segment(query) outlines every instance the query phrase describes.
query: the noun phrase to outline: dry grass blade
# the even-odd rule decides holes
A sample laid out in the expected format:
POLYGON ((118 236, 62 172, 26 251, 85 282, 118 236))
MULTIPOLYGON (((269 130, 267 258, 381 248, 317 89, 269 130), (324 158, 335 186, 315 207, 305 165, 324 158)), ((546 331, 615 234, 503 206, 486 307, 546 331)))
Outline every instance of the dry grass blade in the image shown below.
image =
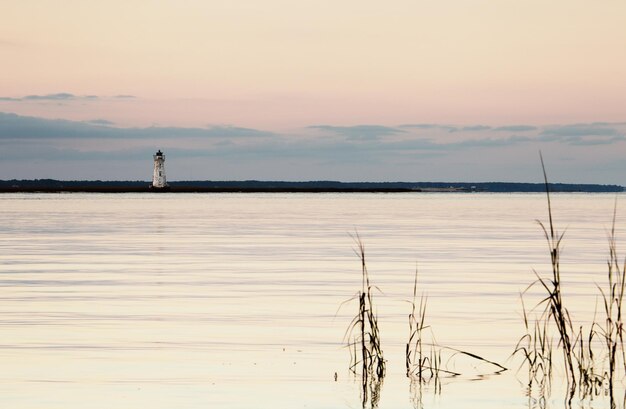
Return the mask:
POLYGON ((373 306, 373 287, 370 283, 369 276, 365 260, 365 246, 356 232, 353 238, 357 246, 355 251, 360 260, 361 268, 361 288, 356 297, 358 301, 358 312, 349 324, 346 334, 348 340, 346 344, 351 353, 351 357, 349 369, 355 374, 360 375, 362 383, 362 403, 365 408, 369 402, 370 407, 376 407, 380 396, 380 390, 386 371, 386 364, 381 346, 378 319, 373 306))
POLYGON ((498 369, 495 373, 500 373, 509 369, 498 363, 484 358, 476 354, 455 348, 445 346, 441 346, 440 348, 452 351, 458 354, 464 355, 469 357, 497 367, 498 369))
POLYGON ((622 380, 626 374, 626 352, 624 348, 624 325, 622 315, 623 298, 626 286, 626 260, 621 266, 617 256, 615 227, 616 221, 616 204, 613 211, 612 225, 608 237, 609 244, 608 271, 608 286, 603 289, 598 285, 605 317, 602 324, 596 322, 596 313, 587 332, 581 325, 575 332, 570 313, 563 302, 560 268, 561 244, 564 236, 557 233, 553 219, 550 189, 543 159, 540 152, 541 162, 547 198, 549 225, 538 222, 542 230, 549 248, 552 271, 550 279, 541 277, 535 270, 536 280, 525 291, 538 282, 547 294, 536 306, 543 306, 543 310, 532 326, 522 299, 523 321, 526 332, 519 340, 513 353, 523 356, 522 366, 528 365, 529 387, 535 382, 542 384, 547 380, 548 386, 552 375, 552 339, 549 333, 552 324, 557 332, 558 340, 557 347, 561 349, 568 383, 570 387, 566 403, 570 404, 576 389, 583 398, 597 396, 603 391, 611 397, 611 407, 615 408, 614 392, 615 384, 618 379, 622 380), (577 371, 573 370, 575 361, 577 371), (618 367, 623 369, 619 374, 618 367))
POLYGON ((566 372, 567 376, 572 388, 575 388, 575 375, 573 361, 574 352, 572 342, 573 328, 569 313, 562 301, 562 295, 560 273, 560 246, 563 236, 558 236, 555 229, 554 224, 550 194, 550 188, 542 155, 540 152, 540 157, 546 192, 548 206, 549 228, 549 233, 544 225, 540 223, 545 235, 549 246, 550 252, 552 272, 551 288, 548 288, 544 280, 539 279, 548 292, 549 303, 547 307, 549 312, 547 317, 551 317, 557 328, 559 339, 559 344, 562 348, 566 372))
POLYGON ((620 265, 617 254, 616 235, 615 229, 617 213, 617 200, 614 206, 611 229, 608 235, 609 249, 609 257, 607 262, 608 274, 608 288, 606 292, 600 288, 604 306, 605 318, 604 327, 601 328, 601 334, 604 339, 608 355, 608 360, 609 368, 607 374, 612 401, 618 363, 618 361, 621 357, 624 370, 626 372, 626 354, 623 341, 624 325, 622 317, 622 310, 626 277, 626 269, 620 265))

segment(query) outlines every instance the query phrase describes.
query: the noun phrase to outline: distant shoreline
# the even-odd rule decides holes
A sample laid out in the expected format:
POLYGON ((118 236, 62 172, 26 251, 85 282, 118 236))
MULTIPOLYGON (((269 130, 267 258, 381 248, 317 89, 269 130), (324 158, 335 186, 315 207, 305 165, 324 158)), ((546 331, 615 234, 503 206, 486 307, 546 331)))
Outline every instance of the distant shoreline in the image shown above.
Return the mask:
MULTIPOLYGON (((326 181, 293 182, 277 181, 186 181, 170 182, 170 186, 165 190, 151 189, 149 181, 63 181, 48 179, 36 180, 0 180, 0 193, 61 193, 65 192, 104 193, 160 193, 164 192, 175 193, 403 193, 412 192, 435 193, 483 192, 496 193, 520 193, 545 192, 544 183, 518 183, 496 182, 471 183, 465 182, 452 183, 446 182, 348 182, 326 181)), ((617 193, 625 191, 624 187, 617 185, 550 183, 551 192, 617 193)))

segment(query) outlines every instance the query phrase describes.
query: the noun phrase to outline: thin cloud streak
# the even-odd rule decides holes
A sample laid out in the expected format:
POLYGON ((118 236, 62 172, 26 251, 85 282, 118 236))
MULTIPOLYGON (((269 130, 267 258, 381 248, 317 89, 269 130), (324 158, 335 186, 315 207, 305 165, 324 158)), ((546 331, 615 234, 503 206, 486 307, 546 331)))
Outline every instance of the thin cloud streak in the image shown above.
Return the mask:
POLYGON ((438 124, 424 123, 426 124, 404 124, 397 126, 400 128, 405 128, 428 129, 440 129, 445 130, 450 132, 454 132, 458 130, 458 127, 454 126, 438 124))
POLYGON ((34 117, 28 117, 7 113, 0 113, 0 139, 90 139, 94 138, 103 139, 132 139, 141 138, 146 139, 153 138, 157 139, 166 138, 186 137, 199 138, 263 137, 274 136, 272 132, 232 126, 213 126, 205 128, 161 127, 135 128, 125 128, 113 127, 111 122, 104 119, 99 119, 86 122, 80 122, 64 120, 53 120, 34 117))
POLYGON ((56 94, 38 95, 28 95, 21 98, 21 100, 29 101, 30 100, 34 100, 38 101, 42 100, 47 101, 47 100, 54 101, 63 101, 81 99, 96 99, 99 97, 92 95, 84 96, 80 96, 80 97, 70 93, 54 93, 56 94))
MULTIPOLYGON (((398 146, 428 149, 456 149, 460 148, 509 146, 527 142, 557 142, 570 144, 607 144, 625 141, 626 126, 618 124, 595 125, 591 124, 579 124, 542 127, 533 137, 527 126, 516 126, 493 128, 485 125, 456 127, 448 125, 402 125, 395 127, 369 124, 349 126, 313 125, 303 129, 302 135, 298 136, 296 130, 291 139, 299 140, 307 135, 307 130, 313 130, 329 137, 335 142, 343 141, 353 148, 367 141, 370 149, 398 146), (495 129, 519 129, 523 127, 524 137, 514 134, 498 138, 487 136, 467 138, 463 137, 450 140, 450 128, 468 133, 486 135, 495 129)), ((111 139, 178 138, 262 138, 273 140, 290 137, 287 135, 264 130, 226 125, 210 125, 205 128, 191 127, 167 127, 161 126, 126 128, 115 126, 114 122, 101 118, 84 121, 74 121, 23 116, 10 113, 0 113, 0 139, 74 139, 107 138, 111 139)), ((308 133, 308 138, 312 141, 318 140, 317 135, 308 133)))
POLYGON ((491 127, 489 126, 479 125, 475 125, 473 126, 466 126, 459 128, 451 129, 451 132, 468 132, 485 131, 491 129, 491 127))
POLYGON ((357 140, 370 141, 377 140, 385 136, 400 134, 405 132, 404 130, 380 125, 366 125, 344 126, 316 125, 307 127, 307 128, 320 130, 347 137, 350 140, 357 140))
POLYGON ((538 129, 536 126, 524 125, 511 125, 509 126, 501 126, 493 128, 492 129, 493 131, 514 132, 525 132, 534 131, 538 129))
POLYGON ((56 93, 40 95, 36 94, 29 95, 18 97, 14 97, 4 96, 0 97, 0 101, 15 102, 44 101, 54 101, 58 102, 75 101, 91 101, 110 98, 115 99, 137 99, 137 96, 121 94, 109 97, 94 95, 77 95, 66 92, 59 92, 61 93, 56 93))

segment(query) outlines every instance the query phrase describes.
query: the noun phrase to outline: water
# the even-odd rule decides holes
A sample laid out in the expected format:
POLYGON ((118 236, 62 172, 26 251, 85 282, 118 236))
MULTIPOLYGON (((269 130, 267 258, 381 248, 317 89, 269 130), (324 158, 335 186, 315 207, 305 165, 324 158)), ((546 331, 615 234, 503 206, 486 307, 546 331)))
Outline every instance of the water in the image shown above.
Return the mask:
MULTIPOLYGON (((518 364, 509 357, 523 331, 519 295, 534 279, 533 269, 549 274, 548 250, 535 219, 548 219, 544 194, 412 194, 6 194, 0 196, 0 406, 14 409, 72 408, 356 408, 361 406, 360 385, 348 372, 349 354, 341 339, 358 306, 346 302, 361 288, 360 266, 350 234, 358 232, 364 242, 371 281, 383 292, 375 295, 388 373, 381 391, 380 408, 412 408, 414 395, 404 374, 404 350, 414 271, 418 264, 420 292, 428 294, 428 321, 439 343, 475 353, 513 368, 518 364)), ((591 194, 556 194, 553 199, 557 226, 566 231, 562 268, 566 301, 577 323, 592 320, 598 291, 594 283, 605 284, 607 241, 615 195, 591 194)), ((444 380, 441 395, 426 386, 422 397, 424 408, 528 408, 536 405, 525 395, 524 376, 512 370, 496 376, 471 363, 461 378, 444 380)), ((617 238, 626 236, 626 211, 618 210, 617 238)), ((546 406, 561 407, 563 398, 553 393, 546 406)), ((599 397, 584 407, 608 407, 607 399, 599 397)), ((541 296, 538 288, 529 292, 529 302, 541 296)))

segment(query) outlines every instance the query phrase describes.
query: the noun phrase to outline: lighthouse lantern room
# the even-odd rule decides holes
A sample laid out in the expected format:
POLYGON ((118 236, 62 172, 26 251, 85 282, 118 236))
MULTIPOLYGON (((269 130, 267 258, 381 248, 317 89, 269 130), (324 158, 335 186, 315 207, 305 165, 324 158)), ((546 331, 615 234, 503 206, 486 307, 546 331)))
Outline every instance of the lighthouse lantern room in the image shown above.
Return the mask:
POLYGON ((153 175, 152 188, 160 189, 164 189, 168 186, 166 180, 165 168, 164 165, 165 157, 160 150, 153 156, 154 160, 154 168, 153 175))

